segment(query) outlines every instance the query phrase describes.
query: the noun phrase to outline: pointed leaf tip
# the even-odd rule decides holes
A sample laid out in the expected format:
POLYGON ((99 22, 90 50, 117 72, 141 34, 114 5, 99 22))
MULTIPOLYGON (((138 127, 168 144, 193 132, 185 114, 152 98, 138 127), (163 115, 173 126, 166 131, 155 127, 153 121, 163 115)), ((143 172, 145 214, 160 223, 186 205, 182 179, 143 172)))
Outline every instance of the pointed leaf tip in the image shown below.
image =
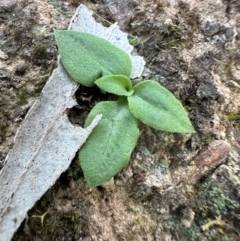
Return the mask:
POLYGON ((133 95, 128 97, 130 111, 132 112, 135 117, 139 119, 144 123, 154 128, 164 131, 180 133, 190 133, 195 132, 191 123, 184 108, 180 102, 174 97, 174 95, 165 88, 156 82, 149 80, 140 82, 133 87, 134 91, 133 95))

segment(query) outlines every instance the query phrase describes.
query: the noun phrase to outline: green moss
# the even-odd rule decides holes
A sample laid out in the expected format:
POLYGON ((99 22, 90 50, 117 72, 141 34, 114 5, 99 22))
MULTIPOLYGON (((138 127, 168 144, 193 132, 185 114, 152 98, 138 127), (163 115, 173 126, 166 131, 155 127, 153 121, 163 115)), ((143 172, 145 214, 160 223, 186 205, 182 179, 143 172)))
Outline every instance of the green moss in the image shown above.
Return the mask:
POLYGON ((169 174, 170 170, 169 172, 169 165, 167 161, 165 159, 161 159, 159 165, 161 168, 162 173, 166 175, 169 174))
POLYGON ((208 193, 208 198, 207 202, 210 210, 213 214, 218 216, 221 215, 226 215, 228 211, 229 210, 233 210, 239 207, 239 203, 235 202, 237 201, 232 200, 222 192, 222 190, 216 187, 214 187, 210 189, 208 193))
POLYGON ((139 218, 137 218, 136 220, 135 218, 135 223, 140 226, 141 226, 141 222, 139 218))
POLYGON ((28 104, 27 98, 23 95, 18 95, 17 98, 17 102, 20 106, 24 106, 24 105, 28 104))
POLYGON ((179 44, 180 42, 180 44, 184 49, 187 45, 187 40, 183 39, 180 39, 179 44))
POLYGON ((235 121, 240 120, 240 113, 239 112, 237 113, 229 113, 225 116, 227 121, 235 121))
POLYGON ((223 215, 221 216, 227 215, 228 212, 236 209, 240 207, 239 203, 226 194, 220 186, 214 186, 211 182, 211 178, 208 178, 205 183, 201 186, 199 194, 200 197, 205 200, 206 205, 201 209, 201 211, 204 215, 210 214, 213 216, 218 216, 223 215))
POLYGON ((209 133, 209 135, 205 136, 205 138, 204 138, 207 143, 208 141, 208 143, 212 141, 212 137, 209 133))
POLYGON ((222 238, 222 241, 229 241, 229 239, 225 234, 222 238))
POLYGON ((181 224, 180 220, 173 219, 169 221, 169 227, 172 233, 177 239, 177 240, 186 241, 200 241, 202 236, 202 233, 200 227, 193 222, 191 226, 188 228, 181 224))
POLYGON ((139 44, 139 40, 134 36, 132 35, 128 35, 128 40, 130 45, 135 46, 139 44))
POLYGON ((75 222, 76 220, 76 214, 73 212, 71 212, 63 216, 62 215, 63 222, 64 220, 67 224, 71 224, 75 222))

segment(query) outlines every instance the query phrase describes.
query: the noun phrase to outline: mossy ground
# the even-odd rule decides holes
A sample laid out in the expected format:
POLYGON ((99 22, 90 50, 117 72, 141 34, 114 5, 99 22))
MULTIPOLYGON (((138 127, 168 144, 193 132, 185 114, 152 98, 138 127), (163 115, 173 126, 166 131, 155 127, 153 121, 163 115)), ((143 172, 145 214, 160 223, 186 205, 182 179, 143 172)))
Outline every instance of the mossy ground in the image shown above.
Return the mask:
MULTIPOLYGON (((103 18, 110 22, 118 21, 122 29, 138 39, 134 43, 138 53, 144 57, 149 71, 145 71, 143 78, 157 80, 173 93, 186 107, 196 130, 194 135, 183 135, 163 133, 141 125, 141 136, 128 166, 107 185, 90 190, 86 183, 76 158, 67 172, 62 175, 54 186, 39 200, 12 240, 77 240, 90 237, 94 240, 175 240, 186 241, 208 240, 235 241, 240 239, 239 230, 240 195, 239 190, 239 168, 240 138, 239 115, 240 111, 239 98, 238 60, 239 38, 240 25, 235 18, 239 7, 235 1, 224 1, 216 5, 215 1, 210 0, 202 2, 192 1, 188 3, 168 0, 158 1, 111 1, 66 1, 44 0, 20 1, 0 15, 0 33, 3 37, 0 41, 0 46, 7 59, 1 59, 0 68, 1 87, 0 110, 0 157, 2 162, 13 143, 13 138, 30 106, 39 95, 51 72, 57 57, 57 51, 52 34, 53 28, 66 29, 70 19, 79 3, 83 3, 103 18), (205 167, 204 171, 192 167, 195 155, 208 148, 214 140, 224 140, 231 144, 232 149, 227 158, 218 161, 218 165, 205 167), (43 222, 38 216, 45 214, 43 222), (196 171, 189 176, 189 169, 196 171)), ((100 93, 95 89, 91 90, 80 87, 76 94, 79 106, 72 110, 68 118, 74 123, 83 124, 88 112, 97 101, 112 97, 100 93)))

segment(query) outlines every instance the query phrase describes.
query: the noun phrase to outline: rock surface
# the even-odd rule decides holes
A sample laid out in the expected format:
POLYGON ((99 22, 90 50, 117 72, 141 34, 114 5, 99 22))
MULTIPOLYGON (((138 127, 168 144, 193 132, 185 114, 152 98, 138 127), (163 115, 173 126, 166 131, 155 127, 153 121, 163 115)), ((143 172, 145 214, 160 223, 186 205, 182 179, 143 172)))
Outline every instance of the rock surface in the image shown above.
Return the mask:
MULTIPOLYGON (((69 170, 63 174, 54 187, 48 191, 29 213, 29 217, 16 234, 13 240, 167 240, 202 240, 228 240, 235 241, 240 239, 239 223, 240 219, 240 166, 240 57, 239 53, 240 45, 239 35, 240 27, 239 2, 222 0, 192 1, 175 1, 171 0, 155 1, 126 0, 122 1, 106 0, 102 1, 84 1, 87 6, 97 13, 96 18, 106 25, 118 21, 121 29, 137 38, 131 38, 137 52, 145 58, 148 69, 142 77, 154 79, 171 91, 186 107, 196 131, 195 135, 184 135, 163 133, 140 124, 142 133, 129 165, 110 182, 103 186, 91 190, 87 187, 78 164, 78 160, 74 160, 69 170), (46 213, 43 223, 37 216, 46 213)), ((0 160, 2 164, 12 145, 14 136, 30 106, 39 95, 55 64, 57 52, 52 33, 53 28, 66 29, 79 1, 72 0, 58 1, 37 0, 29 1, 22 0, 0 3, 0 87, 1 91, 0 102, 0 160)), ((69 117, 71 121, 83 124, 85 116, 96 102, 108 97, 95 89, 91 90, 81 87, 75 94, 79 106, 71 110, 69 117)))

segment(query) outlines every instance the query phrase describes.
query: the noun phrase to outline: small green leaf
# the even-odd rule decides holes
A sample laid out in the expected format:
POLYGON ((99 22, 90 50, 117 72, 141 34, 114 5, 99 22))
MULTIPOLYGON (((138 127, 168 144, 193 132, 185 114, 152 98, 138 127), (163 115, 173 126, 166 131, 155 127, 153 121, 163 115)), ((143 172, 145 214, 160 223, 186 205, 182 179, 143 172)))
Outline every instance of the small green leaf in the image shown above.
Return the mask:
POLYGON ((105 76, 104 76, 95 81, 95 83, 98 87, 107 92, 121 96, 129 96, 133 94, 132 84, 131 80, 127 77, 123 75, 107 75, 105 76))
POLYGON ((69 30, 54 30, 54 32, 62 63, 66 70, 73 79, 78 82, 86 86, 90 87, 94 85, 94 81, 104 75, 113 74, 124 75, 128 76, 131 74, 132 66, 131 60, 128 54, 108 41, 104 39, 88 33, 80 32, 69 30))
POLYGON ((80 164, 84 173, 84 175, 88 183, 92 187, 97 186, 107 181, 126 166, 130 158, 131 153, 135 147, 139 134, 139 130, 137 126, 137 120, 129 110, 126 98, 122 98, 117 101, 107 101, 98 103, 91 111, 86 121, 85 126, 89 125, 96 115, 101 114, 103 115, 101 120, 92 132, 86 142, 81 148, 79 152, 80 164))
POLYGON ((188 133, 195 132, 185 110, 179 101, 175 98, 173 94, 156 82, 151 80, 147 80, 136 84, 133 88, 134 90, 134 94, 128 97, 130 111, 132 112, 135 117, 139 119, 144 123, 150 126, 163 131, 182 133, 188 133))

